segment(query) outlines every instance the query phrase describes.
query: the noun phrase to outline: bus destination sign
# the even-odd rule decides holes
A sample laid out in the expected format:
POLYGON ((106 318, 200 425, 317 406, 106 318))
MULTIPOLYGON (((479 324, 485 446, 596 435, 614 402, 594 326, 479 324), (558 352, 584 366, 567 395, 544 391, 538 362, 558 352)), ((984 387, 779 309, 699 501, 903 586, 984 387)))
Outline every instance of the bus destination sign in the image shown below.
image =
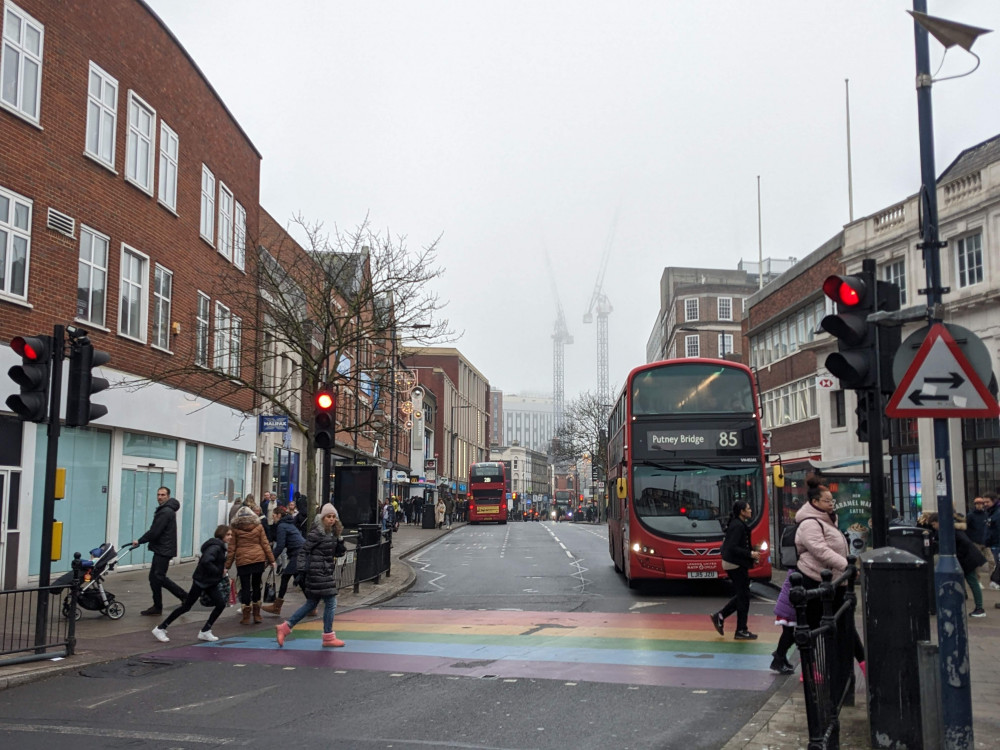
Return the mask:
POLYGON ((669 451, 727 449, 739 449, 743 447, 740 436, 741 430, 697 429, 679 429, 675 430, 647 430, 646 446, 649 451, 669 451))

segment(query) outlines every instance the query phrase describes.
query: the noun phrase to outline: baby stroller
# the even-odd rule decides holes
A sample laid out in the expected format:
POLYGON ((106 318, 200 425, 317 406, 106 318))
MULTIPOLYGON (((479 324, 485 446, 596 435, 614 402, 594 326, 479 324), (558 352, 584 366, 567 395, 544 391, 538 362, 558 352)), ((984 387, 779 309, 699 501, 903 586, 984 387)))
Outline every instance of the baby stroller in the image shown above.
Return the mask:
MULTIPOLYGON (((107 573, 113 571, 117 563, 134 548, 130 545, 120 554, 109 541, 90 551, 91 559, 82 563, 80 590, 74 618, 78 620, 82 617, 82 610, 98 611, 114 620, 120 619, 125 613, 125 605, 117 600, 113 594, 105 590, 103 583, 107 573)), ((59 577, 52 585, 61 587, 71 587, 73 580, 73 570, 59 577)), ((64 617, 70 617, 71 593, 67 591, 62 604, 62 613, 64 617)), ((62 592, 62 588, 52 591, 55 596, 62 592)))

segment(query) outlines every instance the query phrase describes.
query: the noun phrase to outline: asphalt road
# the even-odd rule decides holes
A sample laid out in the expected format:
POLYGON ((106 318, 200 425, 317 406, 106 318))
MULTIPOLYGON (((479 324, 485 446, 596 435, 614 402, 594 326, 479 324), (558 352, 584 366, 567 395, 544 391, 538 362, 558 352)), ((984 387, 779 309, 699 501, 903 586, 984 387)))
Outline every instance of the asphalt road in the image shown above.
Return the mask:
POLYGON ((541 522, 464 526, 417 553, 408 563, 418 571, 415 587, 384 605, 338 615, 334 628, 347 645, 344 649, 321 649, 319 621, 300 624, 282 650, 267 633, 157 652, 149 657, 111 663, 0 693, 0 746, 15 748, 208 748, 224 746, 322 748, 468 748, 488 750, 720 748, 782 683, 767 670, 777 633, 767 603, 753 603, 751 628, 761 632, 761 641, 747 644, 717 637, 706 616, 729 596, 724 584, 716 583, 629 590, 609 559, 604 526, 541 522))

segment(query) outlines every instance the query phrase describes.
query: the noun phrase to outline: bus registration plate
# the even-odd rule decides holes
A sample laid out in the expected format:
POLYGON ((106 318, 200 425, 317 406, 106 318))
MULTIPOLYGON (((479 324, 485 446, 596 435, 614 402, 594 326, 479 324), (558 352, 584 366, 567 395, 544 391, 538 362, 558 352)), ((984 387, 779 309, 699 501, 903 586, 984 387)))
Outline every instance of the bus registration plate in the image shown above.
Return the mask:
POLYGON ((688 571, 687 576, 688 579, 714 579, 718 577, 717 571, 688 571))

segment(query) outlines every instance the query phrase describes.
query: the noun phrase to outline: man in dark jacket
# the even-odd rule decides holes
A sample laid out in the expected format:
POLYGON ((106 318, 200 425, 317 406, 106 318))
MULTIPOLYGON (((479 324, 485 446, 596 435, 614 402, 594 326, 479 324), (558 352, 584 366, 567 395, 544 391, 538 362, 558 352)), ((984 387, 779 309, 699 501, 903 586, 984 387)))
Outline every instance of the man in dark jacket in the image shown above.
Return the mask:
POLYGON ((162 614, 162 588, 166 588, 183 602, 186 598, 187 592, 166 576, 170 560, 177 555, 177 533, 176 514, 180 506, 178 501, 170 496, 171 489, 162 485, 157 491, 157 501, 159 506, 155 512, 150 529, 138 539, 132 542, 133 547, 146 543, 154 554, 149 573, 149 581, 153 598, 153 605, 139 614, 147 616, 158 616, 162 614))

